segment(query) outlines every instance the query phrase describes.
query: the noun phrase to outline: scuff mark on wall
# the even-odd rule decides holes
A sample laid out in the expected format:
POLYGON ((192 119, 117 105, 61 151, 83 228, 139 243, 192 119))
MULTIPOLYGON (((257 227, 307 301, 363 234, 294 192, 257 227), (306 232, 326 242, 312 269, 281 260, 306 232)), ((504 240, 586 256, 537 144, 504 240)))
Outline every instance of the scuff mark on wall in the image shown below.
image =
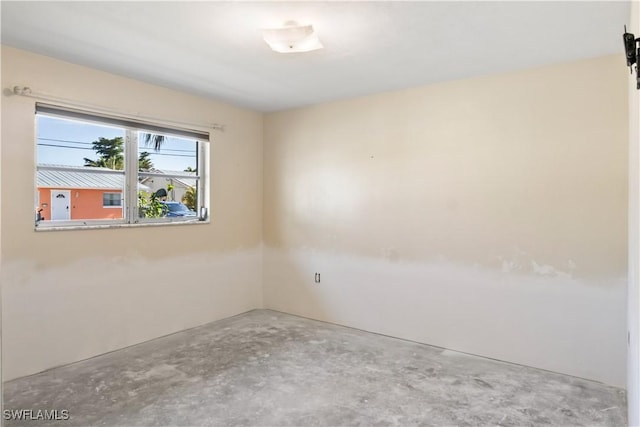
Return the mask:
POLYGON ((545 263, 537 261, 533 256, 516 245, 510 255, 499 255, 496 257, 500 265, 500 271, 504 273, 514 273, 531 274, 549 277, 561 277, 569 279, 574 277, 578 267, 574 260, 568 259, 563 267, 558 267, 545 263))
POLYGON ((503 273, 516 273, 540 275, 541 276, 572 278, 577 268, 576 263, 571 259, 567 260, 564 268, 559 268, 549 264, 543 263, 533 259, 531 255, 519 248, 515 247, 512 254, 507 256, 499 255, 496 257, 500 264, 500 271, 503 273))
POLYGON ((545 264, 539 265, 535 260, 531 260, 531 268, 534 274, 543 276, 556 277, 571 278, 571 274, 563 271, 561 271, 550 265, 545 264))

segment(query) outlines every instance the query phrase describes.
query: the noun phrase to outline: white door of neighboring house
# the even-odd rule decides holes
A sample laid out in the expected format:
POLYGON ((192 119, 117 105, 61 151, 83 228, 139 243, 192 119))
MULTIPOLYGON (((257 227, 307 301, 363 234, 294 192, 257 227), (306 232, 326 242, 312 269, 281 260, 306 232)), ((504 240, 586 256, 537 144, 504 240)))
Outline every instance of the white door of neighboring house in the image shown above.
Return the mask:
POLYGON ((69 190, 51 190, 51 220, 70 220, 70 203, 71 203, 69 190))

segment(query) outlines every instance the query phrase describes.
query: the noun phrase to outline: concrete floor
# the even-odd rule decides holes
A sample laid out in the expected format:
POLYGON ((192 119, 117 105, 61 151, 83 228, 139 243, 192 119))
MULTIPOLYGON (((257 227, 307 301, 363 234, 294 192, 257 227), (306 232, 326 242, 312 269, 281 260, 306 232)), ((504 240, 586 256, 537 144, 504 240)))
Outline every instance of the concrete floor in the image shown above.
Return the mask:
MULTIPOLYGON (((30 425, 206 425, 245 426, 442 425, 553 425, 558 426, 593 425, 626 426, 625 394, 623 390, 581 379, 467 355, 266 310, 258 310, 122 350, 6 383, 4 390, 4 409, 67 409, 71 419, 52 423, 33 421, 30 425)), ((26 425, 12 420, 5 425, 26 425)))

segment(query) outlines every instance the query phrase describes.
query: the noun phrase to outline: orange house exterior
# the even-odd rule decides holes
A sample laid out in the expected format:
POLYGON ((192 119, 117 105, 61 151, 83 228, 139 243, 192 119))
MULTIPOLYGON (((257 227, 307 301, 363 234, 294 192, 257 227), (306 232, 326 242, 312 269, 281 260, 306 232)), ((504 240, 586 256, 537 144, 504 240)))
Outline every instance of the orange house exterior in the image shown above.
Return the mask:
POLYGON ((39 164, 37 170, 37 178, 36 209, 40 211, 41 217, 44 221, 85 220, 110 220, 123 218, 123 200, 124 174, 120 171, 116 171, 105 168, 47 165, 39 164))
POLYGON ((69 191, 70 197, 69 212, 70 210, 70 220, 99 219, 121 219, 123 216, 122 206, 103 206, 103 193, 118 194, 122 195, 122 189, 116 189, 58 188, 38 188, 41 213, 45 220, 49 220, 52 218, 51 211, 51 194, 57 190, 65 191, 69 191))

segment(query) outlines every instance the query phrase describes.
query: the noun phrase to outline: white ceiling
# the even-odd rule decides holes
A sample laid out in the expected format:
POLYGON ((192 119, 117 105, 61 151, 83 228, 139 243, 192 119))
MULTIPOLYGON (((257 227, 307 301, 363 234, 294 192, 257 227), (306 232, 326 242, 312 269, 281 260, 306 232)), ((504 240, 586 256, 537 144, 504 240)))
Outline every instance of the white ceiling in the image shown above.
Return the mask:
POLYGON ((322 102, 444 81, 538 66, 622 52, 622 31, 629 18, 630 2, 603 1, 571 2, 542 1, 538 2, 362 2, 278 2, 45 2, 1 1, 1 43, 167 87, 178 89, 261 111, 274 111, 322 102), (314 24, 325 49, 303 54, 276 54, 262 41, 260 29, 277 26, 288 20, 314 24))

